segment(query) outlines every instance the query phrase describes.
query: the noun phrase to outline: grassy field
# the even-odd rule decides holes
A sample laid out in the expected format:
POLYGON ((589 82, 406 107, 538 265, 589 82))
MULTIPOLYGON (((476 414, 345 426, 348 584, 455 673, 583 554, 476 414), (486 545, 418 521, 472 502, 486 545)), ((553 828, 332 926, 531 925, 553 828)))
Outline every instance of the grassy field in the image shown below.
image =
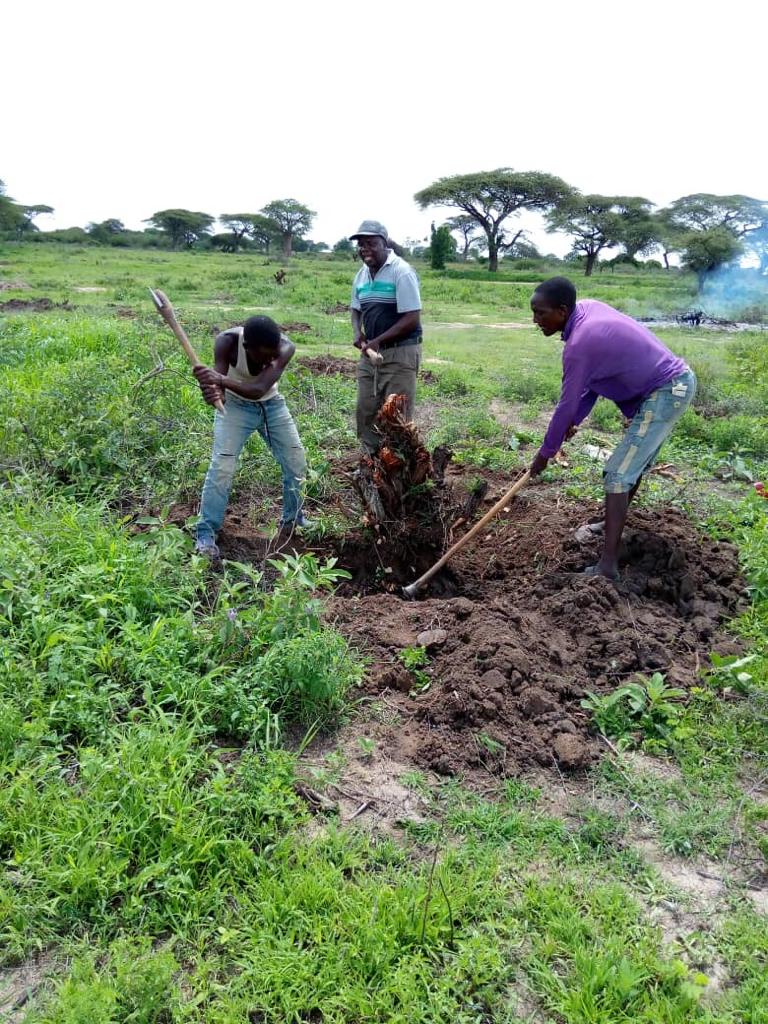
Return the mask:
MULTIPOLYGON (((147 285, 168 292, 203 359, 210 357, 214 330, 262 310, 287 325, 301 355, 352 355, 345 305, 355 267, 351 261, 295 260, 282 287, 262 257, 82 249, 29 244, 0 250, 0 604, 0 1014, 37 1024, 252 1024, 397 1022, 767 1024, 768 1014, 768 504, 753 494, 752 479, 768 477, 768 334, 674 328, 657 332, 698 372, 700 393, 664 452, 676 476, 653 478, 642 492, 643 504, 675 503, 713 534, 737 541, 751 592, 751 608, 732 627, 747 645, 747 661, 703 666, 700 682, 677 707, 674 733, 649 729, 633 744, 617 725, 603 761, 585 777, 527 773, 515 778, 448 779, 409 770, 396 780, 420 813, 386 828, 312 812, 301 786, 328 795, 353 761, 377 762, 364 731, 365 717, 387 709, 357 706, 364 661, 321 616, 338 570, 308 555, 269 565, 229 563, 215 582, 169 511, 198 496, 209 453, 211 419, 175 342, 150 307, 147 285), (45 300, 51 309, 10 311, 1 303, 45 300)), ((514 470, 534 454, 559 389, 560 343, 534 332, 527 301, 541 273, 454 268, 442 275, 422 269, 427 380, 420 388, 420 422, 432 442, 446 441, 473 472, 514 470)), ((308 502, 319 533, 342 533, 355 516, 336 502, 330 466, 353 451, 354 382, 292 366, 283 385, 309 454, 308 502)), ((583 292, 639 316, 677 312, 695 302, 692 279, 676 274, 616 272, 575 283, 583 292)), ((268 454, 252 445, 235 484, 255 527, 275 522, 280 479, 268 454)), ((546 478, 575 500, 600 496, 600 466, 574 443, 568 469, 551 467, 546 478)), ((600 401, 578 439, 609 444, 621 427, 612 406, 600 401)))

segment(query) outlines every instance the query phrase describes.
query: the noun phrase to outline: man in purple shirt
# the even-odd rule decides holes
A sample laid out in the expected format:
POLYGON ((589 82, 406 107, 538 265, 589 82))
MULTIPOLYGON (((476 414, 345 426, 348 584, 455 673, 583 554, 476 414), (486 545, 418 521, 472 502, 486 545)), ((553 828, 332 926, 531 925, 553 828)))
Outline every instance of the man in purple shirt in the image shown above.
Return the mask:
POLYGON ((644 472, 653 464, 662 445, 693 399, 697 382, 692 371, 643 325, 598 300, 576 300, 575 286, 565 277, 555 277, 540 284, 530 300, 534 320, 546 337, 561 331, 564 343, 562 391, 542 445, 531 466, 531 477, 537 477, 601 396, 614 401, 629 422, 623 438, 604 467, 605 492, 604 545, 599 562, 584 571, 589 575, 601 575, 618 580, 618 550, 629 507, 644 472))

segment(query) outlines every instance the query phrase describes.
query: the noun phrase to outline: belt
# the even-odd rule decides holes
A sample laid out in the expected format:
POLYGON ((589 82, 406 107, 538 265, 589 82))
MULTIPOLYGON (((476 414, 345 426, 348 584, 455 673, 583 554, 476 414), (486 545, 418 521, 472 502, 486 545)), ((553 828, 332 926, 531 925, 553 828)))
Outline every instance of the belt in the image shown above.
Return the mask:
POLYGON ((419 337, 417 338, 409 338, 397 341, 386 343, 379 346, 379 350, 386 350, 392 348, 405 347, 420 344, 422 339, 419 337))

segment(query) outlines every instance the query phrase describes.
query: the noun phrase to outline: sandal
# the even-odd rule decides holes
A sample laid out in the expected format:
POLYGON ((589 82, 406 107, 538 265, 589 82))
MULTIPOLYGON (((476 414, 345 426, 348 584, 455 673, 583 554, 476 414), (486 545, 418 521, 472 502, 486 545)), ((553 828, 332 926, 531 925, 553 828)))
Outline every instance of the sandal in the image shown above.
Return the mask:
POLYGON ((591 577, 595 577, 602 576, 614 583, 619 581, 620 576, 618 571, 611 573, 605 573, 599 568, 599 564, 595 564, 587 567, 582 571, 582 574, 591 577))

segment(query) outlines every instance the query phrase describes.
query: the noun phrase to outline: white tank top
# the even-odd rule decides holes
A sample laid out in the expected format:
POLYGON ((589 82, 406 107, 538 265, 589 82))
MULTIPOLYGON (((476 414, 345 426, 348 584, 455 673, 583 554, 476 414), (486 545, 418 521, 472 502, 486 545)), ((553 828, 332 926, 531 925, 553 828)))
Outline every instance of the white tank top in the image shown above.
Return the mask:
MULTIPOLYGON (((249 370, 243 342, 243 326, 236 328, 234 332, 237 336, 237 360, 234 366, 230 365, 225 379, 231 379, 238 382, 249 383, 255 379, 249 370)), ((278 395, 278 387, 276 382, 260 399, 248 399, 232 391, 242 401, 266 402, 278 395)))

